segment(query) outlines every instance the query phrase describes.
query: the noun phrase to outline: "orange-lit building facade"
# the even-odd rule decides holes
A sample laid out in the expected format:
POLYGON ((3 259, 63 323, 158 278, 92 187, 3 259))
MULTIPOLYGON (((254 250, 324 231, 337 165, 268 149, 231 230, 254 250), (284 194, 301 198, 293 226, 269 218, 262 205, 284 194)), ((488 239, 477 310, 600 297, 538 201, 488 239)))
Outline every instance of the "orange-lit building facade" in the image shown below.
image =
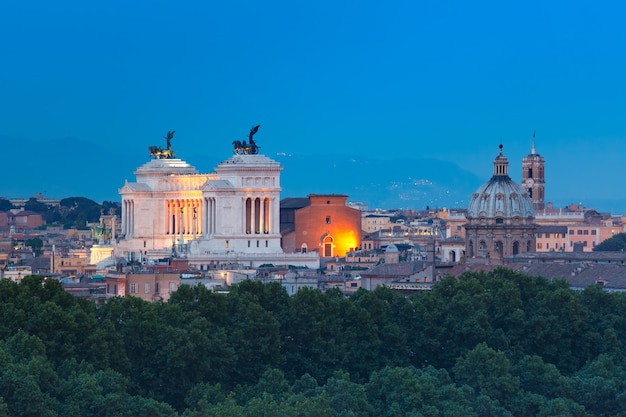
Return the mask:
POLYGON ((93 275, 96 269, 96 265, 90 265, 89 261, 88 252, 85 250, 71 250, 66 254, 57 252, 52 256, 50 258, 50 268, 51 272, 62 276, 73 275, 93 275))
POLYGON ((306 199, 287 199, 291 201, 297 200, 303 203, 299 205, 281 204, 281 227, 283 248, 284 252, 318 252, 321 258, 344 257, 347 252, 359 248, 361 240, 361 212, 346 205, 348 196, 332 194, 328 195, 318 195, 312 194, 306 199))
POLYGON ((392 228, 391 217, 386 215, 369 214, 362 217, 362 230, 366 233, 373 233, 381 230, 392 228))
POLYGON ((536 230, 536 252, 564 251, 570 251, 573 249, 569 249, 568 236, 568 226, 538 226, 536 230))

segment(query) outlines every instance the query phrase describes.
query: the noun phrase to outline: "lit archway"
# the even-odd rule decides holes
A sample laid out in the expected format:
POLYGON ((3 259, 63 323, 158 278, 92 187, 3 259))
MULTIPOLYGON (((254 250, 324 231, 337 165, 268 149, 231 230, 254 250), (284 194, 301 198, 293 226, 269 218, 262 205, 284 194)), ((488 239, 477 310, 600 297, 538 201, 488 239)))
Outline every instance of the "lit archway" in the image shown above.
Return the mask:
POLYGON ((322 256, 325 257, 332 257, 334 252, 334 240, 331 235, 327 235, 323 238, 322 245, 322 256))

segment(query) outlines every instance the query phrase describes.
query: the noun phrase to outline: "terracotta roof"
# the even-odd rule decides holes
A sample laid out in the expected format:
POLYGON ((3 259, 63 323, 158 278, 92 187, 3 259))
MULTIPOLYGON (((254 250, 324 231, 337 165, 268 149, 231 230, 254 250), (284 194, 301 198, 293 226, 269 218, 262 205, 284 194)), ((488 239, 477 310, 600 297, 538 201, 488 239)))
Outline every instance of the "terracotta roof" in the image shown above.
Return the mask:
MULTIPOLYGON (((570 263, 545 263, 543 264, 514 264, 504 265, 505 268, 532 276, 539 276, 550 280, 557 279, 564 279, 569 282, 572 287, 580 288, 584 288, 591 285, 599 284, 609 290, 626 290, 626 265, 606 264, 580 263, 576 264, 570 263)), ((492 271, 499 267, 498 265, 470 264, 459 264, 440 272, 444 275, 457 276, 465 272, 492 271)))

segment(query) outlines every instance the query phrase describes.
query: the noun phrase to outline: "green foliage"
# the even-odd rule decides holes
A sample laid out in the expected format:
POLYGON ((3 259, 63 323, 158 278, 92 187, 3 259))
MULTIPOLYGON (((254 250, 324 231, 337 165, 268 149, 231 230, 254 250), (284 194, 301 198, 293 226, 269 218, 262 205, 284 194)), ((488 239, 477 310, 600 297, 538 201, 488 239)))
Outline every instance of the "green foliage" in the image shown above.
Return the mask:
MULTIPOLYGON (((24 209, 41 214, 44 220, 48 224, 61 224, 68 228, 85 228, 87 222, 94 223, 99 221, 102 212, 108 214, 112 208, 119 212, 120 204, 116 202, 104 201, 101 205, 89 199, 82 197, 72 197, 61 200, 58 207, 50 206, 31 197, 25 204, 24 209)), ((11 204, 5 199, 0 199, 0 211, 5 211, 11 208, 3 200, 11 204)))
POLYGON ((35 254, 35 256, 40 256, 42 252, 43 242, 42 238, 36 237, 35 238, 31 238, 26 240, 25 242, 25 246, 30 247, 33 251, 35 254))
POLYGON ((18 283, 0 280, 0 415, 161 416, 414 416, 620 416, 626 408, 626 294, 605 292, 598 287, 572 292, 565 281, 549 281, 501 268, 489 273, 474 273, 439 281, 432 290, 407 297, 382 287, 370 292, 361 290, 347 299, 337 291, 302 290, 290 298, 279 285, 248 281, 232 287, 228 294, 217 294, 204 287, 181 286, 167 302, 150 303, 134 297, 114 298, 97 305, 66 293, 58 281, 30 275, 18 283))
POLYGON ((97 203, 89 199, 81 197, 72 197, 60 200, 60 207, 61 211, 64 215, 64 222, 66 226, 78 228, 85 228, 87 222, 95 223, 99 221, 103 207, 97 203))
POLYGON ((470 399, 472 392, 461 388, 456 385, 445 370, 437 370, 432 367, 427 367, 421 370, 411 367, 401 367, 393 368, 389 367, 374 372, 366 386, 369 401, 374 409, 373 415, 387 417, 398 417, 406 415, 429 415, 470 416, 477 415, 472 411, 470 399))
POLYGON ((511 405, 514 398, 519 388, 519 379, 510 373, 510 362, 504 353, 491 349, 484 343, 480 343, 465 356, 458 359, 453 371, 458 384, 470 386, 476 393, 497 401, 502 405, 511 405))
MULTIPOLYGON (((10 210, 14 208, 14 207, 12 204, 8 199, 4 198, 0 198, 0 212, 5 212, 10 210)), ((1 406, 0 408, 1 410, 1 406)))
POLYGON ((626 248, 626 233, 620 233, 615 235, 610 238, 603 241, 592 249, 595 251, 624 251, 626 248))
POLYGON ((46 204, 42 202, 39 201, 33 197, 32 197, 27 201, 25 202, 24 207, 25 210, 34 212, 43 215, 50 211, 50 207, 46 204))

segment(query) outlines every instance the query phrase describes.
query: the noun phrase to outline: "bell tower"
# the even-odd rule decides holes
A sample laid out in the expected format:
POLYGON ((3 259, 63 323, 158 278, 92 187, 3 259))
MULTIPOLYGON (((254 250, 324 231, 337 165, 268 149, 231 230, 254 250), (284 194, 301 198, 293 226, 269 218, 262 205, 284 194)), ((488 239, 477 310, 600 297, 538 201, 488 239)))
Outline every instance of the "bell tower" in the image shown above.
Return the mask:
POLYGON ((533 135, 531 153, 522 159, 522 188, 527 191, 532 200, 534 210, 537 211, 543 210, 545 206, 545 180, 544 171, 545 161, 543 157, 536 152, 535 143, 535 132, 533 135))

